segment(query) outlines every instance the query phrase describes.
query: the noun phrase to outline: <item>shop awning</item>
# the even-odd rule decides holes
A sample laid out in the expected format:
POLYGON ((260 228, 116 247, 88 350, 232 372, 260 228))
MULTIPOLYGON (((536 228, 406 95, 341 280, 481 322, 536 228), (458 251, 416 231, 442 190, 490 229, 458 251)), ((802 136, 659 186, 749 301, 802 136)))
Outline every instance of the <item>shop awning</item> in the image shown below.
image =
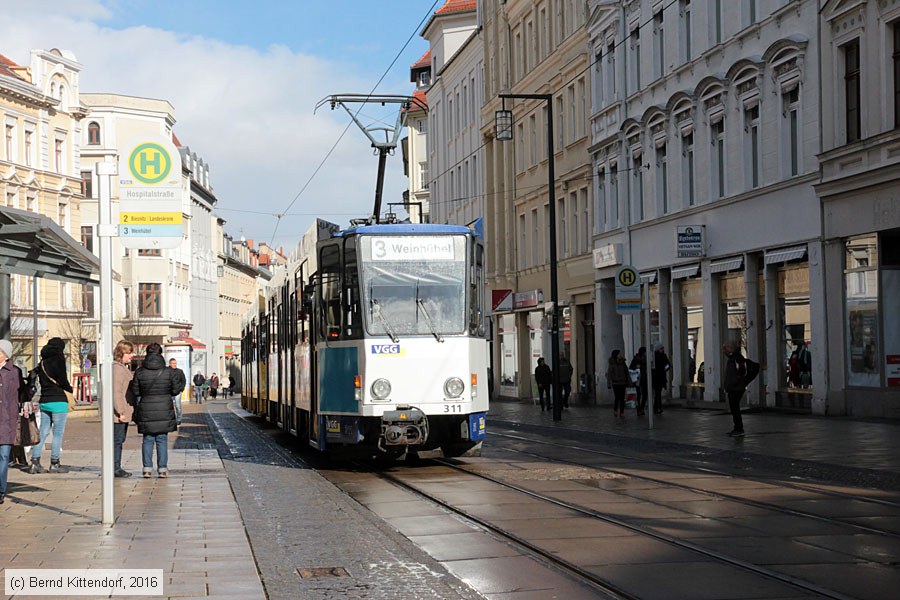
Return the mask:
POLYGON ((178 338, 173 338, 171 343, 175 344, 176 343, 189 344, 192 349, 201 350, 206 349, 206 345, 199 341, 194 338, 188 337, 180 337, 178 338))
POLYGON ((700 268, 700 263, 693 263, 695 264, 684 265, 672 268, 671 275, 671 279, 682 279, 696 276, 699 272, 700 268))
POLYGON ((791 247, 773 250, 765 253, 764 261, 766 265, 787 262, 800 259, 805 257, 807 253, 807 246, 805 245, 791 247))
POLYGON ((641 273, 640 275, 641 283, 649 283, 651 284, 656 282, 657 276, 657 271, 646 273, 641 273))
POLYGON ((710 262, 710 273, 719 273, 741 269, 743 265, 743 256, 721 260, 710 262))
POLYGON ((4 273, 46 278, 82 284, 98 284, 99 259, 85 248, 49 217, 38 213, 0 206, 0 272, 4 273))

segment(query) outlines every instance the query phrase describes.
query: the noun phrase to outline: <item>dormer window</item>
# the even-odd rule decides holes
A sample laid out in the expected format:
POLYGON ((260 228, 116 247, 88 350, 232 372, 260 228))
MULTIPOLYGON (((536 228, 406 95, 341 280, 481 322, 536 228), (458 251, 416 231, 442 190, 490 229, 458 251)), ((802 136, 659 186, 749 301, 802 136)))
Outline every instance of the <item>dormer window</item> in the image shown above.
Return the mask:
POLYGON ((88 145, 101 145, 101 134, 100 125, 96 122, 91 122, 88 126, 88 145))
POLYGON ((430 73, 428 70, 424 70, 418 73, 418 85, 421 87, 430 85, 431 81, 430 80, 430 73))

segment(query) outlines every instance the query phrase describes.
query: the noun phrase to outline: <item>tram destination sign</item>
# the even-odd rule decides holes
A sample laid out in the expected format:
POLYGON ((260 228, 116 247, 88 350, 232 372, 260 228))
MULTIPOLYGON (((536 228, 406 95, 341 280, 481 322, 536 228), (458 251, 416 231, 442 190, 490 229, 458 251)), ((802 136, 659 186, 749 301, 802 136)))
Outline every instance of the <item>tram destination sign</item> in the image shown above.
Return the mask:
POLYGON ((701 257, 705 255, 705 225, 689 225, 685 226, 676 226, 676 253, 678 258, 687 257, 701 257))
POLYGON ((405 236, 380 236, 371 238, 371 261, 405 261, 428 260, 455 260, 454 240, 452 236, 423 236, 419 237, 405 236))
POLYGON ((162 135, 146 134, 132 140, 124 146, 120 158, 117 181, 120 202, 119 221, 119 238, 124 247, 135 249, 161 249, 178 247, 183 240, 182 188, 181 183, 182 167, 180 154, 170 138, 162 135))

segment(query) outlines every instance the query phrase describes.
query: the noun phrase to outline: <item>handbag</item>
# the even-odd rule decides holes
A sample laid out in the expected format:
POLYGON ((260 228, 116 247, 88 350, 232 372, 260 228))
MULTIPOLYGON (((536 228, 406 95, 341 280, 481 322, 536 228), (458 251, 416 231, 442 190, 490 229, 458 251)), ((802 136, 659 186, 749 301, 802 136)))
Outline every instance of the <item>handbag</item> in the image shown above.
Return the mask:
POLYGON ((16 430, 15 445, 24 446, 33 446, 40 443, 40 432, 36 420, 36 415, 33 413, 26 417, 20 415, 19 425, 16 430))
MULTIPOLYGON (((65 395, 67 400, 69 412, 73 411, 76 406, 76 402, 75 397, 73 392, 69 391, 63 389, 65 395)), ((45 368, 42 362, 40 364, 41 371, 42 370, 47 378, 53 383, 62 389, 62 388, 58 382, 47 373, 45 368)))

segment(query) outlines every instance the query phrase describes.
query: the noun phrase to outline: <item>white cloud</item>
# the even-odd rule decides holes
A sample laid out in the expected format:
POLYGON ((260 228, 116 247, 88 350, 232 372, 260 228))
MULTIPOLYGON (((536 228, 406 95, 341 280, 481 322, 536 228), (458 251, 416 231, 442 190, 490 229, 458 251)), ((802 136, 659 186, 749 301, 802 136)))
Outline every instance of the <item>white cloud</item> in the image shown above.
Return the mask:
MULTIPOLYGON (((197 36, 187 36, 148 27, 115 29, 102 25, 111 13, 100 1, 87 0, 61 2, 26 0, 15 2, 8 13, 13 18, 0 18, 0 52, 26 65, 30 49, 55 47, 72 51, 82 65, 80 92, 103 92, 166 99, 174 105, 177 119, 175 130, 181 141, 210 163, 210 177, 222 208, 281 213, 311 175, 350 120, 344 111, 329 111, 327 106, 313 114, 316 102, 331 93, 367 93, 380 73, 354 77, 352 65, 341 65, 321 57, 299 54, 275 44, 264 51, 197 36)), ((372 209, 377 161, 362 133, 353 125, 291 212, 330 215, 346 212, 362 217, 372 209)), ((223 210, 227 231, 266 241, 272 235, 275 218, 223 210)), ((383 202, 399 201, 405 184, 399 150, 390 160, 383 202)), ((313 217, 285 217, 275 243, 291 246, 313 217)), ((394 123, 384 110, 367 106, 362 113, 394 123)), ((349 216, 331 217, 344 225, 349 216)))

